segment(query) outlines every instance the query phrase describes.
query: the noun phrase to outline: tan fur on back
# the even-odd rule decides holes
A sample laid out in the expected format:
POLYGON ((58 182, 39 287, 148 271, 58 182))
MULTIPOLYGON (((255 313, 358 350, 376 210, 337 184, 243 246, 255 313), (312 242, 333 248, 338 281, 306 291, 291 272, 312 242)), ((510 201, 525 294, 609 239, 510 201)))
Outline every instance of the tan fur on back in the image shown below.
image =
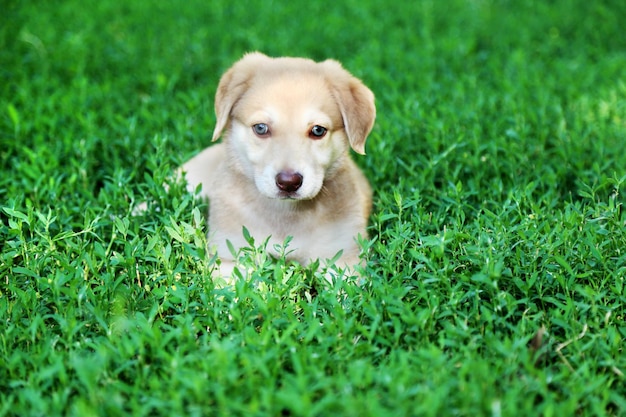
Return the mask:
POLYGON ((316 259, 331 259, 341 250, 343 254, 339 261, 340 266, 353 266, 359 263, 358 235, 365 237, 367 222, 371 208, 371 191, 368 181, 349 156, 350 147, 361 154, 375 118, 374 96, 371 91, 334 61, 315 62, 300 58, 270 58, 258 52, 245 56, 224 74, 218 87, 215 105, 217 121, 212 140, 223 138, 223 142, 209 147, 181 167, 192 190, 202 183, 202 196, 210 199, 208 238, 222 260, 222 273, 227 275, 234 265, 226 241, 239 248, 247 245, 242 234, 242 227, 246 227, 258 243, 270 237, 269 249, 292 236, 288 257, 305 264, 316 259), (278 187, 278 173, 297 173, 303 179, 297 189, 286 191, 278 187), (268 126, 270 132, 265 138, 255 134, 254 125, 268 126), (327 129, 325 136, 319 139, 311 133, 315 126, 327 129))

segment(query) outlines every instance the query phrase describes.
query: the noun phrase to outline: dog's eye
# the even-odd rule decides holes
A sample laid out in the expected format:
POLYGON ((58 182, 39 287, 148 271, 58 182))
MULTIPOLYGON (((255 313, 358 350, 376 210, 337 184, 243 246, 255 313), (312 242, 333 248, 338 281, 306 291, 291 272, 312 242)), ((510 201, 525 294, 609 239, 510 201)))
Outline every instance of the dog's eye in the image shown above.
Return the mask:
POLYGON ((311 129, 309 133, 309 137, 313 139, 319 139, 323 138, 326 134, 328 130, 324 127, 318 125, 314 125, 311 129))
POLYGON ((257 123, 259 124, 254 124, 252 127, 253 131, 257 136, 261 137, 265 137, 269 136, 270 131, 268 125, 264 123, 257 123))

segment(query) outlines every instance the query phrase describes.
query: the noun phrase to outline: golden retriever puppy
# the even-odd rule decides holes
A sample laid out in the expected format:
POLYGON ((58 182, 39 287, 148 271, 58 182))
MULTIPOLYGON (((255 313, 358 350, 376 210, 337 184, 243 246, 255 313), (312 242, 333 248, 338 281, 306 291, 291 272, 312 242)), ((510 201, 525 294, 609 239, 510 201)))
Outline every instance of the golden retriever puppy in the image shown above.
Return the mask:
POLYGON ((349 149, 364 155, 364 145, 374 123, 376 112, 373 93, 359 80, 346 71, 337 61, 329 60, 319 63, 303 58, 271 58, 260 53, 250 53, 234 64, 221 78, 216 94, 215 105, 217 120, 213 135, 214 141, 222 137, 222 143, 208 147, 181 167, 191 191, 201 184, 201 196, 209 199, 208 235, 210 244, 221 258, 221 276, 229 276, 236 263, 227 247, 227 240, 236 248, 248 246, 241 231, 244 226, 257 243, 269 238, 268 251, 291 236, 286 258, 305 264, 317 259, 323 261, 343 252, 337 263, 341 268, 359 265, 359 247, 356 236, 366 237, 366 227, 371 208, 372 193, 368 181, 349 156, 349 149))

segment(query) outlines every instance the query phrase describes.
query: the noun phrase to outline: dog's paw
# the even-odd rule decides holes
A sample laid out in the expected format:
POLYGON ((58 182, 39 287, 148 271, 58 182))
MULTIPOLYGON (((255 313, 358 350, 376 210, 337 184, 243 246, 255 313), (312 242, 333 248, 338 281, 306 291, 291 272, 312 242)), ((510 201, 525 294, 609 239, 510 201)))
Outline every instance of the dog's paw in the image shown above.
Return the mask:
POLYGON ((246 268, 241 265, 231 260, 220 259, 212 274, 212 278, 215 288, 223 288, 234 287, 237 281, 241 279, 246 280, 250 277, 253 271, 251 268, 246 268))
POLYGON ((148 207, 147 202, 141 202, 141 203, 137 205, 133 208, 131 213, 133 217, 134 216, 140 216, 144 214, 147 211, 148 207))

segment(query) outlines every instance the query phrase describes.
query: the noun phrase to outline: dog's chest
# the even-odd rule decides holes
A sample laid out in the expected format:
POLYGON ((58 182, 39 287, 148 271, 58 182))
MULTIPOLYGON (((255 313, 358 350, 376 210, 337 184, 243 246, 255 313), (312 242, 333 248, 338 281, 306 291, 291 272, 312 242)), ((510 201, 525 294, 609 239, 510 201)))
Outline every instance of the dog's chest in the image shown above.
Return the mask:
POLYGON ((288 237, 292 238, 288 247, 288 258, 307 263, 310 259, 321 258, 332 258, 340 250, 349 250, 354 244, 355 231, 363 233, 355 223, 355 219, 342 217, 330 216, 325 208, 309 203, 304 205, 300 202, 280 201, 270 201, 268 205, 261 207, 248 201, 247 204, 237 204, 236 206, 222 207, 223 213, 216 209, 212 211, 209 217, 209 230, 215 232, 212 239, 218 247, 225 248, 225 240, 230 241, 235 247, 240 248, 248 245, 243 236, 242 228, 245 227, 258 245, 263 243, 269 238, 267 248, 271 253, 278 254, 279 250, 273 249, 283 245, 288 237), (227 224, 222 221, 226 216, 231 220, 227 224))

